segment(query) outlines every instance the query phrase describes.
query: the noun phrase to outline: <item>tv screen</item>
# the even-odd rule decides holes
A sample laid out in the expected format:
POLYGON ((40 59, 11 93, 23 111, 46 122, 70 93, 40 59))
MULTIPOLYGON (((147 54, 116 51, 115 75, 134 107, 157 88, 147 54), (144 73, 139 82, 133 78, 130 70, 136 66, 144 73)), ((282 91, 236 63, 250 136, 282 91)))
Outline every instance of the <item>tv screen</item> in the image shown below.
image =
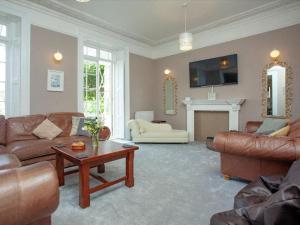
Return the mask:
POLYGON ((191 62, 189 65, 190 81, 190 87, 195 87, 210 86, 221 85, 238 84, 238 74, 237 53, 232 55, 225 56, 209 59, 203 60, 195 62, 191 62))

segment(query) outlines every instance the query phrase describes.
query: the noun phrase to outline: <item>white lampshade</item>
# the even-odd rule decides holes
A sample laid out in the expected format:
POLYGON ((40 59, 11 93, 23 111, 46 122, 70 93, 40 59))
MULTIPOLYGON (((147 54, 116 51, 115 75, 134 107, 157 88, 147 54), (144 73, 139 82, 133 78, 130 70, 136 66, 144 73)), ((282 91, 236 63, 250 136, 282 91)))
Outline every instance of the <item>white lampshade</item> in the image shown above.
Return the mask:
POLYGON ((192 47, 193 38, 192 33, 186 32, 184 32, 180 34, 179 37, 180 50, 185 51, 191 50, 193 46, 192 47))

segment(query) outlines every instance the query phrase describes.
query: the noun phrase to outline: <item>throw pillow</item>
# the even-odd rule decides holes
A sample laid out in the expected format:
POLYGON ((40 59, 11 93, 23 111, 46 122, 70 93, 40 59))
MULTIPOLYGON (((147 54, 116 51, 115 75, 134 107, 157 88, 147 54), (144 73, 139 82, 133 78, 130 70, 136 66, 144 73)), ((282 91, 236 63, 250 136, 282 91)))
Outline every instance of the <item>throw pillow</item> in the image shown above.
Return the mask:
POLYGON ((44 121, 33 130, 33 134, 40 138, 45 139, 51 140, 56 137, 61 133, 64 131, 58 127, 53 123, 50 120, 46 119, 44 121))
POLYGON ((89 132, 85 130, 84 131, 84 126, 85 118, 81 117, 79 120, 78 128, 77 130, 77 134, 75 135, 84 136, 91 136, 89 132))
POLYGON ((72 119, 72 126, 70 134, 70 136, 74 136, 77 135, 78 126, 79 126, 80 117, 77 117, 73 116, 72 119))
POLYGON ((274 137, 278 137, 287 136, 289 132, 290 128, 289 124, 288 126, 287 126, 276 131, 268 135, 274 137))
POLYGON ((266 118, 256 132, 256 134, 263 134, 268 135, 286 126, 288 122, 286 119, 282 119, 266 118))

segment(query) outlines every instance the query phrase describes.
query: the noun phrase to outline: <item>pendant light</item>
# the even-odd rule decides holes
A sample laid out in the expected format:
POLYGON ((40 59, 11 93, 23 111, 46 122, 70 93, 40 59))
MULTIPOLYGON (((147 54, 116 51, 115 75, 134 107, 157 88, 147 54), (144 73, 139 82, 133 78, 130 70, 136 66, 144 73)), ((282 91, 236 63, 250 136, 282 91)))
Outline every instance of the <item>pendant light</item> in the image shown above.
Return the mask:
POLYGON ((188 3, 184 3, 182 7, 184 8, 184 12, 185 28, 185 32, 181 33, 179 36, 179 45, 180 50, 185 51, 191 50, 192 49, 192 45, 193 39, 192 33, 187 32, 186 29, 187 12, 187 9, 188 3))

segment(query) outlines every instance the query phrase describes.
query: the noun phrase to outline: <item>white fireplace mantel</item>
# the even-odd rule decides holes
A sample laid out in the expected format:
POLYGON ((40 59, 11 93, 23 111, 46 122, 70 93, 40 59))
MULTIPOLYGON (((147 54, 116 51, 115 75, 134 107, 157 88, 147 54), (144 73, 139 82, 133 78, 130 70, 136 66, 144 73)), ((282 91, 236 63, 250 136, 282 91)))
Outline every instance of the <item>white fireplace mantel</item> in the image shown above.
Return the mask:
POLYGON ((192 99, 188 97, 182 102, 186 105, 187 111, 187 130, 189 134, 189 139, 190 141, 194 141, 194 117, 195 111, 228 111, 229 113, 229 130, 238 130, 239 128, 239 113, 241 105, 245 102, 246 99, 235 98, 233 99, 222 99, 212 100, 192 99))

